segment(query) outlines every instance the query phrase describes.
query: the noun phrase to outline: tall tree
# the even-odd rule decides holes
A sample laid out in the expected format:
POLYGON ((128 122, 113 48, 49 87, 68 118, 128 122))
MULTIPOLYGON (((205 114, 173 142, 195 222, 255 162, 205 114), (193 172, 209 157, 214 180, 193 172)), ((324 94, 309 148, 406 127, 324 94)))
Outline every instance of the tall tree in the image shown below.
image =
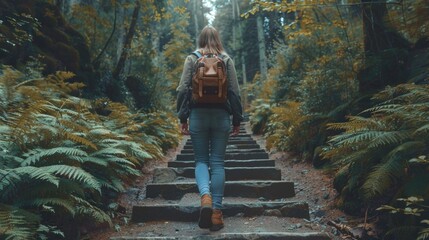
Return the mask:
POLYGON ((258 46, 259 48, 259 60, 261 79, 263 80, 267 79, 268 71, 267 63, 266 50, 265 39, 264 34, 264 30, 263 17, 259 13, 256 18, 257 24, 258 46))
POLYGON ((131 20, 130 26, 129 26, 127 34, 125 38, 124 45, 122 49, 122 53, 121 54, 118 62, 112 74, 115 79, 119 79, 119 76, 123 70, 125 65, 125 63, 128 57, 130 48, 131 47, 131 43, 135 33, 137 22, 141 4, 140 5, 140 1, 136 1, 131 20))

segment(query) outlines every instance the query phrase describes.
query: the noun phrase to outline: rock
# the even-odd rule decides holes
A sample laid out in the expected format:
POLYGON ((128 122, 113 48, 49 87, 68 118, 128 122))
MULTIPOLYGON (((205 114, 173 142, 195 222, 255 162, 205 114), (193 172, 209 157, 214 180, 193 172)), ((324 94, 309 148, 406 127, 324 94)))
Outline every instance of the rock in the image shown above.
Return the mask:
POLYGON ((271 216, 282 217, 282 214, 280 210, 276 209, 268 209, 264 211, 263 214, 265 216, 271 216))
POLYGON ((322 217, 326 215, 326 212, 323 210, 318 210, 316 211, 312 214, 316 217, 322 217))
POLYGON ((325 193, 323 196, 323 199, 326 199, 324 200, 329 199, 330 194, 329 193, 325 193))
POLYGON ((156 183, 169 183, 175 181, 175 180, 177 176, 176 172, 172 169, 168 168, 156 168, 154 171, 153 182, 156 183))

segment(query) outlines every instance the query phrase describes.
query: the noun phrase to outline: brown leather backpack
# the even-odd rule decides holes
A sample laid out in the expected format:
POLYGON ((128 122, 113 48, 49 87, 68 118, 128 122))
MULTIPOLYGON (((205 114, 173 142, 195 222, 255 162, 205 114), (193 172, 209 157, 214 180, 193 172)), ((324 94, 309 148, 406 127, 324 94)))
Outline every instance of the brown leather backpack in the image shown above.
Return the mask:
POLYGON ((219 55, 213 54, 207 54, 203 55, 197 51, 193 52, 197 57, 197 60, 195 66, 195 72, 192 78, 192 98, 195 103, 225 103, 227 99, 227 77, 226 64, 219 55))

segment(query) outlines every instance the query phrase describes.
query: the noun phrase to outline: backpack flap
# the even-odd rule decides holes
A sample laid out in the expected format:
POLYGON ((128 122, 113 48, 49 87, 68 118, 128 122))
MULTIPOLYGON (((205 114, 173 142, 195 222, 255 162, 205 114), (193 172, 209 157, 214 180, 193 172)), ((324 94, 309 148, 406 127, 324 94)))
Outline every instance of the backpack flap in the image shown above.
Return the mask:
POLYGON ((193 91, 193 98, 196 103, 222 103, 226 102, 227 97, 226 96, 227 91, 226 76, 225 72, 226 66, 222 59, 215 55, 212 58, 206 55, 199 58, 198 59, 196 64, 197 68, 193 77, 192 85, 193 91))

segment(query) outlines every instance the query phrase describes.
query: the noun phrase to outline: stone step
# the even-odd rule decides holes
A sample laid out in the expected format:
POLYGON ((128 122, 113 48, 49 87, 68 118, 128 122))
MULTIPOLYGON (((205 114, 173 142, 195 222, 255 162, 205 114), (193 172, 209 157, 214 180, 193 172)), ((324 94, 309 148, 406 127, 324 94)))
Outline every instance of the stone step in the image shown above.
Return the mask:
MULTIPOLYGON (((229 139, 228 141, 228 145, 243 144, 256 144, 256 140, 250 138, 248 139, 229 139)), ((186 141, 186 145, 189 146, 193 145, 191 140, 187 140, 189 141, 186 141)))
POLYGON ((247 133, 248 132, 242 133, 240 132, 238 135, 234 136, 230 136, 230 139, 241 138, 251 138, 252 136, 251 134, 247 133))
MULTIPOLYGON (((274 167, 275 165, 275 160, 267 159, 252 159, 250 160, 225 160, 225 167, 274 167)), ((172 161, 168 162, 168 167, 178 168, 183 167, 194 167, 195 165, 194 161, 172 161)))
MULTIPOLYGON (((246 135, 241 135, 233 136, 229 137, 228 142, 241 141, 250 141, 255 140, 248 134, 244 134, 246 135)), ((192 142, 192 139, 190 138, 185 142, 190 143, 192 142)))
MULTIPOLYGON (((231 168, 225 167, 225 175, 226 181, 251 180, 281 180, 281 170, 273 167, 262 167, 254 168, 256 167, 248 168, 231 168)), ((184 168, 155 168, 154 171, 153 183, 160 183, 171 182, 175 181, 179 178, 195 178, 195 168, 191 167, 186 167, 184 168)))
MULTIPOLYGON (((274 199, 289 198, 295 196, 294 184, 293 182, 279 181, 234 181, 225 183, 224 196, 227 197, 238 197, 255 198, 274 199)), ((146 192, 146 198, 154 198, 159 197, 170 200, 177 200, 182 198, 186 193, 198 193, 198 189, 195 182, 179 182, 175 183, 151 183, 147 185, 146 192)))
MULTIPOLYGON (((189 198, 185 196, 181 201, 175 202, 170 200, 154 199, 153 203, 147 203, 148 199, 146 199, 146 204, 133 206, 131 218, 133 222, 160 221, 177 221, 196 222, 198 219, 200 207, 200 200, 198 194, 193 194, 198 198, 192 197, 189 198)), ((223 206, 222 210, 224 217, 230 217, 242 214, 243 216, 247 217, 264 215, 274 211, 278 212, 278 216, 285 217, 302 218, 309 219, 309 209, 307 203, 299 201, 248 201, 238 198, 230 198, 224 197, 223 206)))
POLYGON ((109 240, 222 240, 220 239, 229 240, 330 240, 331 238, 327 233, 313 232, 298 233, 294 232, 247 232, 245 233, 221 233, 214 235, 208 235, 208 234, 197 236, 170 236, 172 237, 164 236, 157 237, 151 236, 129 236, 113 237, 109 240))
MULTIPOLYGON (((226 152, 227 153, 251 153, 263 153, 266 151, 263 149, 234 149, 232 148, 228 149, 227 147, 226 152)), ((181 154, 194 154, 194 150, 192 149, 185 149, 181 151, 181 154)))
MULTIPOLYGON (((264 152, 258 152, 254 153, 226 153, 225 156, 225 160, 237 160, 256 159, 268 159, 269 157, 268 153, 264 152)), ((176 157, 176 161, 194 161, 194 154, 178 154, 176 157)))
MULTIPOLYGON (((255 143, 245 144, 229 144, 227 145, 227 149, 256 149, 261 148, 260 145, 255 143)), ((184 147, 184 151, 185 150, 193 149, 192 145, 185 145, 184 147)))

